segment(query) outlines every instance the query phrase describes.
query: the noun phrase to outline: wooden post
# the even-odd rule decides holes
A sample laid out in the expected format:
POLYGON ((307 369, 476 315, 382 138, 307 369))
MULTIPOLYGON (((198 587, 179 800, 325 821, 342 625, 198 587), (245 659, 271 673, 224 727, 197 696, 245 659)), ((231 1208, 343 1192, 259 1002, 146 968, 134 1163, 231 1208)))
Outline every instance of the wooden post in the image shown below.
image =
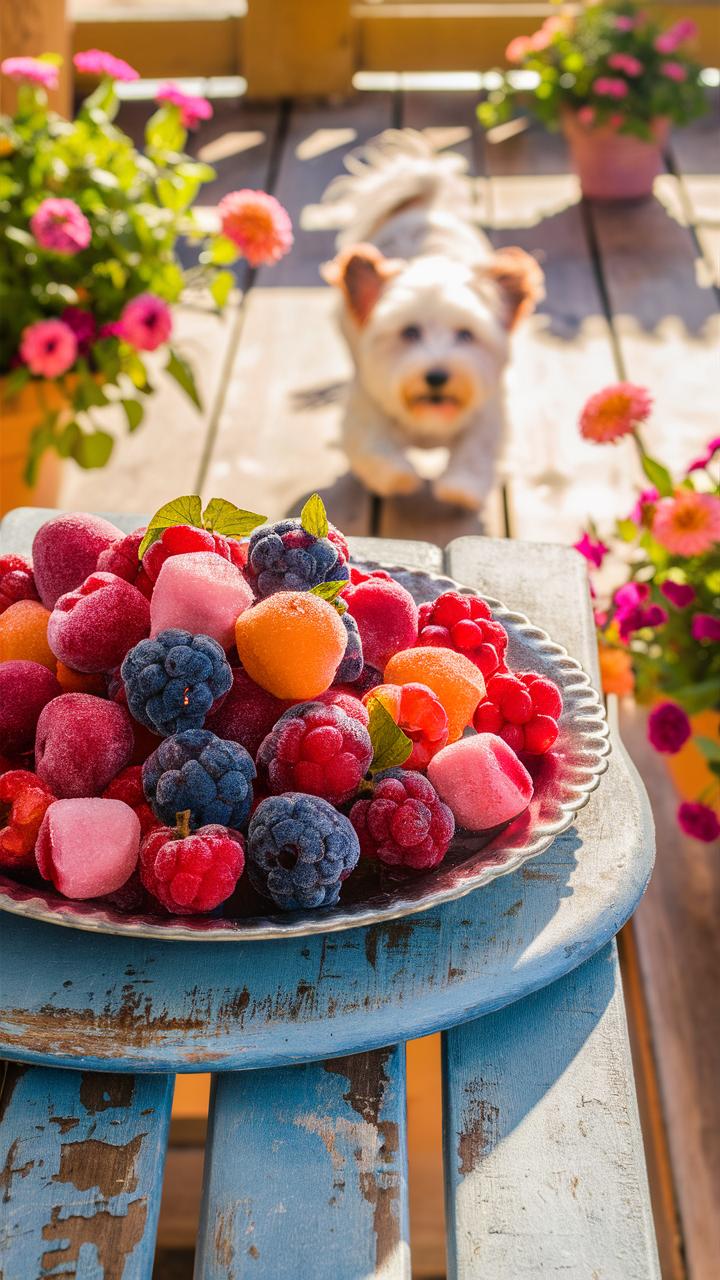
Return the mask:
POLYGON ((347 93, 351 90, 354 67, 353 23, 350 0, 258 0, 249 0, 248 11, 243 24, 243 72, 248 82, 248 97, 259 99, 293 96, 318 97, 347 93))
MULTIPOLYGON (((68 114, 70 109, 72 76, 70 62, 69 26, 66 13, 66 0, 8 0, 0 5, 0 59, 18 56, 35 56, 51 52, 60 54, 64 60, 60 73, 58 89, 49 94, 50 106, 63 114, 68 114)), ((16 85, 5 77, 0 77, 0 110, 11 113, 15 105, 16 85)))

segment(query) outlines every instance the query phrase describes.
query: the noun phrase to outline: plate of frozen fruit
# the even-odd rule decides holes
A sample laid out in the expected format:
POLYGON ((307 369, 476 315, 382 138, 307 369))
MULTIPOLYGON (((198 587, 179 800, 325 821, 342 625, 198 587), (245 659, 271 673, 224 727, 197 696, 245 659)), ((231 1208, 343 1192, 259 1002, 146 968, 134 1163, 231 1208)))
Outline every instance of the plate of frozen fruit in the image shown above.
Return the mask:
POLYGON ((397 918, 462 896, 535 857, 569 826, 600 780, 610 747, 602 703, 578 662, 523 615, 448 578, 409 568, 356 562, 315 494, 296 518, 271 523, 224 500, 182 496, 160 509, 147 526, 126 534, 99 515, 58 513, 36 531, 30 558, 0 553, 0 909, 76 928, 177 939, 230 940, 323 932, 397 918))

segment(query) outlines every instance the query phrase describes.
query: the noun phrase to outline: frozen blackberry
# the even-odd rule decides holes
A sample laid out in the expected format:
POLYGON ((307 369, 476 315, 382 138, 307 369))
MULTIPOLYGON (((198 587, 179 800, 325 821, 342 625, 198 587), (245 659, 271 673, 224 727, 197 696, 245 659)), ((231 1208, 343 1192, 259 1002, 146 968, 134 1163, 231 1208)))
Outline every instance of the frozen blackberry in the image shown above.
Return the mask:
POLYGON ((167 629, 151 639, 142 640, 127 655, 122 663, 121 674, 129 709, 134 718, 152 731, 166 736, 186 730, 202 728, 207 715, 232 685, 232 671, 221 646, 209 636, 197 635, 178 629, 167 629))
POLYGON ((317 536, 304 530, 300 519, 286 519, 255 530, 250 538, 246 576, 252 587, 261 598, 279 591, 308 591, 324 582, 349 581, 349 571, 345 551, 340 543, 329 536, 317 536))
POLYGON ((241 830, 249 818, 253 797, 253 781, 256 775, 255 765, 249 753, 237 743, 220 739, 206 729, 184 731, 166 739, 148 758, 143 766, 142 779, 146 797, 155 815, 168 826, 174 826, 178 814, 189 811, 190 830, 217 824, 241 830))
POLYGON ((360 852, 358 837, 349 820, 321 798, 298 793, 288 793, 263 800, 252 817, 248 834, 247 861, 249 878, 256 889, 285 911, 334 905, 338 900, 342 883, 357 865, 360 852))

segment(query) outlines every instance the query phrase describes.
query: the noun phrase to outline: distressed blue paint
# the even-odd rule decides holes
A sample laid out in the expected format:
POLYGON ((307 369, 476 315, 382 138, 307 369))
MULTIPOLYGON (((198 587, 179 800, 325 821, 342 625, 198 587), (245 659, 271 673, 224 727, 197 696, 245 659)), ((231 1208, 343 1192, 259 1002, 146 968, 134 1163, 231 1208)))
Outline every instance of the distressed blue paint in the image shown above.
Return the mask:
POLYGON ((326 1062, 270 1071, 246 1072, 216 1077, 212 1098, 202 1214, 196 1261, 195 1280, 239 1280, 246 1276, 266 1276, 276 1280, 360 1280, 371 1275, 386 1280, 409 1280, 404 1046, 326 1062))
POLYGON ((151 1275, 173 1086, 172 1076, 112 1076, 32 1067, 20 1068, 10 1065, 0 1099, 0 1272, 5 1280, 41 1280, 44 1276, 67 1274, 82 1276, 82 1280, 148 1280, 151 1275))

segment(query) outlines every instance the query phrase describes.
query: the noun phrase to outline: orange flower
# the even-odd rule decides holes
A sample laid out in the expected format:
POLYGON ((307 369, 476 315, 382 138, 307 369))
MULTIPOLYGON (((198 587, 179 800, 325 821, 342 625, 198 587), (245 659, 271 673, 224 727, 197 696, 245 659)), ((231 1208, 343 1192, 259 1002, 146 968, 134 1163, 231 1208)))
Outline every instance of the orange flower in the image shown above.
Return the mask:
POLYGON ((626 650, 600 645, 599 655, 602 689, 607 694, 615 694, 620 697, 632 694, 634 689, 634 678, 630 654, 626 650))
POLYGON ((587 401, 580 416, 580 433, 586 439, 599 443, 613 442, 625 435, 632 433, 636 425, 648 418, 652 405, 652 399, 647 389, 628 383, 620 383, 605 388, 587 401))
POLYGON ((656 507, 652 524, 652 534, 661 545, 672 554, 689 557, 703 554, 720 541, 720 498, 710 494, 680 488, 673 498, 663 499, 656 507))
POLYGON ((218 206, 223 234, 237 245, 251 266, 272 265, 281 259, 290 249, 293 243, 292 224, 287 211, 274 197, 262 191, 242 190, 228 193, 220 202, 218 206))

